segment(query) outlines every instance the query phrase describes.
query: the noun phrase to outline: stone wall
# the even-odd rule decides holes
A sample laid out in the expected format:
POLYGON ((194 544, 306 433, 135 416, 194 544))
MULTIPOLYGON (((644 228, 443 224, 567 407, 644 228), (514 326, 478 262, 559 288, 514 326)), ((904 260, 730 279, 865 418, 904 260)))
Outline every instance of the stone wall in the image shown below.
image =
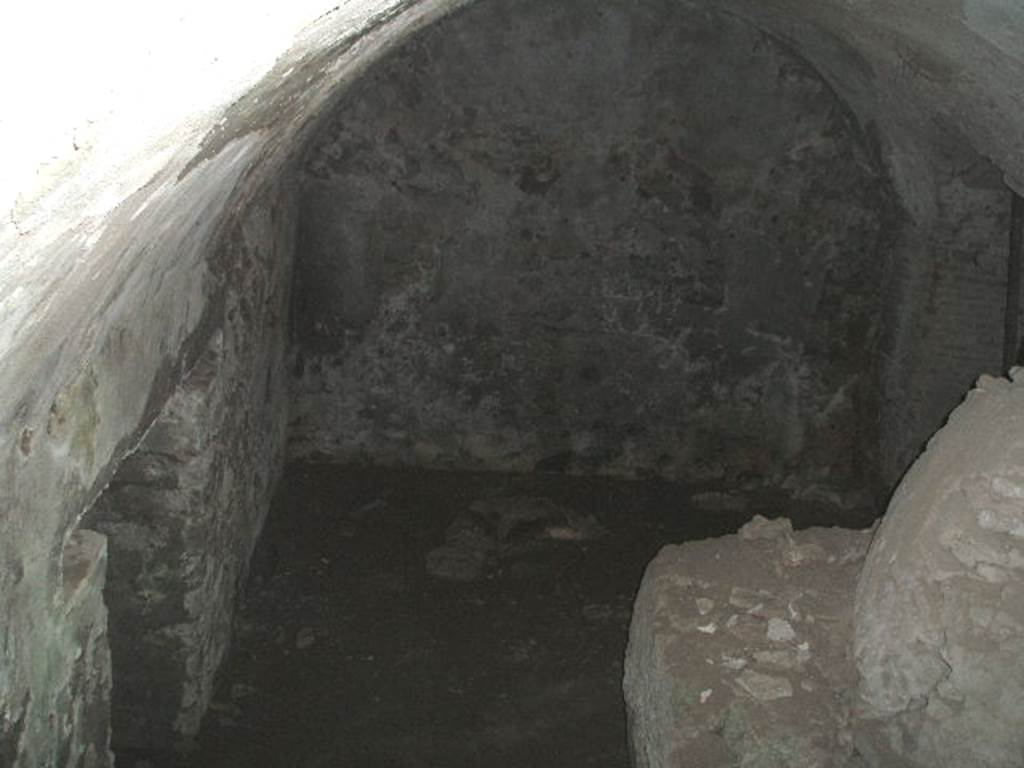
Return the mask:
POLYGON ((860 677, 858 746, 873 767, 895 765, 917 768, 965 765, 1006 768, 1019 765, 1024 751, 1024 563, 1024 471, 1024 369, 1015 368, 1010 379, 983 376, 930 443, 898 487, 872 545, 856 593, 853 651, 860 677))
POLYGON ((1002 366, 1010 196, 997 169, 979 156, 948 146, 945 151, 932 157, 929 169, 915 172, 915 182, 923 187, 925 204, 913 222, 904 229, 903 255, 892 275, 893 305, 888 308, 890 333, 884 346, 882 464, 888 487, 893 487, 976 378, 982 373, 999 374, 1002 366))
POLYGON ((735 535, 665 547, 648 566, 634 606, 624 681, 633 764, 639 767, 690 765, 827 766, 854 768, 1016 768, 1024 751, 1024 556, 1024 369, 1015 367, 1007 378, 982 376, 903 478, 879 527, 860 531, 813 528, 794 533, 789 520, 756 517, 735 535))
MULTIPOLYGON (((331 93, 385 48, 452 6, 449 0, 408 8, 409 2, 359 2, 342 10, 316 1, 265 8, 261 34, 237 35, 237 8, 218 6, 229 15, 214 19, 208 7, 175 7, 173 23, 154 23, 152 13, 130 18, 101 0, 80 23, 63 27, 74 33, 57 58, 19 81, 26 89, 10 95, 11 119, 0 122, 0 149, 8 163, 0 192, 10 213, 0 218, 0 614, 0 755, 15 768, 62 764, 62 755, 82 753, 109 712, 103 697, 90 700, 87 719, 77 718, 65 684, 79 670, 83 649, 78 640, 107 623, 101 601, 88 601, 80 612, 62 610, 64 545, 206 347, 224 316, 224 280, 217 276, 216 258, 223 225, 249 197, 280 175, 305 126, 331 93), (125 38, 145 44, 145 66, 123 66, 125 38), (212 44, 210 60, 193 48, 183 57, 180 35, 212 44), (36 95, 59 110, 48 125, 36 95), (68 51, 84 40, 90 53, 76 58, 68 51), (89 107, 84 115, 65 100, 73 96, 89 107), (116 52, 115 66, 104 70, 102 54, 116 52), (18 99, 32 92, 31 105, 18 99)), ((8 55, 50 21, 34 27, 23 17, 10 25, 12 47, 0 46, 0 57, 8 55)), ((93 749, 98 765, 109 765, 106 735, 93 749)))
POLYGON ((114 747, 157 749, 180 746, 196 732, 212 692, 213 678, 229 644, 234 605, 282 463, 287 404, 284 365, 285 328, 293 235, 289 196, 276 191, 250 205, 228 229, 219 256, 227 289, 222 323, 202 356, 172 396, 137 450, 122 463, 109 487, 88 516, 90 524, 107 535, 110 543, 110 579, 106 590, 115 681, 113 704, 114 747))
MULTIPOLYGON (((105 768, 113 763, 109 747, 111 670, 107 631, 107 614, 102 593, 107 569, 107 543, 105 537, 95 531, 79 528, 69 534, 61 555, 62 582, 52 623, 48 624, 40 652, 52 665, 52 699, 26 693, 17 717, 4 717, 0 722, 0 766, 75 766, 81 768, 105 768), (42 717, 32 715, 37 707, 45 707, 42 717)), ((19 582, 25 575, 23 570, 14 574, 19 582)))
POLYGON ((815 71, 772 38, 747 24, 713 12, 672 13, 672 2, 546 3, 482 3, 440 23, 380 64, 348 93, 314 143, 305 167, 292 334, 298 349, 290 446, 293 455, 512 470, 546 469, 692 479, 743 478, 851 493, 873 478, 879 387, 875 375, 888 258, 899 212, 874 145, 815 71))

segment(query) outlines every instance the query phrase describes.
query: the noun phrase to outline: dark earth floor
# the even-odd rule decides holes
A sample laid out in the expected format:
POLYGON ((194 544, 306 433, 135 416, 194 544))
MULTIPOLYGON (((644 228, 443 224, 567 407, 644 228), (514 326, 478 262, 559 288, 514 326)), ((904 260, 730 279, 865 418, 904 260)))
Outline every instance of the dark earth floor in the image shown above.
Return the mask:
POLYGON ((638 483, 547 474, 520 476, 374 469, 303 464, 288 469, 256 555, 233 647, 190 764, 199 768, 303 768, 524 767, 626 766, 625 721, 620 684, 632 600, 645 566, 663 544, 732 532, 755 513, 790 516, 797 523, 822 522, 821 510, 755 491, 726 495, 664 483, 638 483), (460 581, 443 576, 473 577, 464 560, 437 557, 437 548, 454 539, 457 553, 477 555, 478 577, 460 581), (510 498, 513 512, 495 517, 486 504, 510 498), (546 511, 516 516, 516 499, 546 511))

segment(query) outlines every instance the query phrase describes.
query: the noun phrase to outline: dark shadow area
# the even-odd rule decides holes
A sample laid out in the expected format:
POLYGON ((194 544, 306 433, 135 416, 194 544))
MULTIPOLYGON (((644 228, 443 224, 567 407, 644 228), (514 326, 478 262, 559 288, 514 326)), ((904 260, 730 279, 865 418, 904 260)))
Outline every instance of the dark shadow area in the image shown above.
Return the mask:
MULTIPOLYGON (((664 542, 717 536, 734 530, 753 514, 788 515, 807 524, 822 516, 813 504, 797 505, 780 495, 653 482, 643 483, 547 474, 521 475, 386 470, 295 463, 287 471, 256 555, 235 641, 190 765, 222 768, 249 766, 623 766, 627 764, 621 675, 632 601, 645 566, 664 542)), ((836 521, 852 526, 867 520, 836 521)))

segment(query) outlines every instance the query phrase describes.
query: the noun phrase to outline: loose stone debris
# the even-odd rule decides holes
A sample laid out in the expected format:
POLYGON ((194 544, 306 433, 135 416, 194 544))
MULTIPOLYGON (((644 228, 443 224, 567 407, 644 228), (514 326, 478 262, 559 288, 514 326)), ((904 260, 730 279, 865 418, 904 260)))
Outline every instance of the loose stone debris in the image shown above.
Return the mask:
POLYGON ((487 567, 505 561, 554 542, 583 542, 601 537, 607 532, 593 515, 581 514, 543 497, 525 496, 480 498, 469 505, 468 511, 458 516, 446 530, 443 544, 427 554, 426 563, 427 573, 436 578, 471 582, 482 577, 487 567))

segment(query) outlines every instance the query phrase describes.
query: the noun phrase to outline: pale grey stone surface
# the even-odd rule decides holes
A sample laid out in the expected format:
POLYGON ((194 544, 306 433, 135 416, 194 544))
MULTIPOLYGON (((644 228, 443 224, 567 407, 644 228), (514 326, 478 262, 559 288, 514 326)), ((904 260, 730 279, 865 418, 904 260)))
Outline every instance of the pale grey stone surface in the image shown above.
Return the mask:
POLYGON ((666 548, 650 566, 636 602, 625 684, 636 765, 761 765, 762 755, 781 755, 782 744, 800 744, 780 765, 843 765, 851 758, 877 768, 1009 768, 1020 765, 1024 744, 1024 372, 1015 368, 1010 379, 982 377, 900 484, 861 568, 860 560, 868 541, 866 533, 834 530, 828 533, 860 544, 840 552, 815 529, 792 535, 786 522, 756 518, 733 537, 666 548), (821 682, 805 672, 797 687, 793 677, 819 658, 817 642, 800 642, 825 628, 838 651, 827 658, 828 675, 841 675, 830 715, 839 737, 817 754, 807 739, 819 729, 813 717, 791 721, 795 741, 786 741, 787 729, 778 725, 804 693, 820 690, 821 682), (783 594, 794 574, 819 594, 827 592, 834 617, 789 607, 789 615, 768 615, 765 627, 749 622, 744 649, 720 629, 741 627, 736 614, 723 624, 712 610, 723 600, 746 616, 761 616, 772 595, 783 594), (772 723, 772 742, 750 740, 761 730, 755 721, 744 723, 740 747, 728 743, 728 719, 709 706, 720 683, 714 657, 723 641, 732 643, 719 666, 736 674, 731 685, 763 706, 759 716, 772 723), (728 757, 704 757, 719 752, 725 743, 728 757), (698 706, 689 694, 702 687, 698 706))
POLYGON ((849 720, 850 700, 857 683, 849 647, 853 591, 871 532, 813 528, 795 534, 786 519, 770 521, 757 517, 736 535, 664 548, 648 567, 634 606, 624 681, 632 759, 636 768, 719 767, 779 768, 855 766, 849 720))
POLYGON ((544 470, 726 482, 749 476, 797 490, 816 484, 841 504, 877 481, 874 463, 853 458, 875 452, 879 406, 874 364, 884 334, 861 334, 882 315, 896 285, 884 279, 902 223, 898 199, 875 148, 827 82, 787 47, 742 19, 709 9, 677 14, 677 1, 506 0, 478 4, 435 26, 377 64, 338 104, 308 148, 304 166, 292 334, 297 355, 289 448, 294 456, 505 471, 544 470))
POLYGON ((857 741, 877 764, 937 768, 971 765, 986 768, 1020 766, 1024 750, 1024 383, 1017 368, 1012 382, 984 376, 934 439, 898 488, 869 555, 857 594, 855 646, 864 723, 857 741))
POLYGON ((74 766, 82 768, 110 768, 114 763, 110 747, 110 720, 111 664, 103 592, 107 571, 107 540, 102 534, 79 526, 70 534, 61 554, 61 586, 57 620, 51 627, 43 651, 60 659, 59 677, 53 680, 55 702, 50 712, 40 713, 34 710, 39 706, 30 697, 25 700, 25 714, 17 720, 0 719, 0 766, 12 766, 18 761, 31 766, 74 766))

